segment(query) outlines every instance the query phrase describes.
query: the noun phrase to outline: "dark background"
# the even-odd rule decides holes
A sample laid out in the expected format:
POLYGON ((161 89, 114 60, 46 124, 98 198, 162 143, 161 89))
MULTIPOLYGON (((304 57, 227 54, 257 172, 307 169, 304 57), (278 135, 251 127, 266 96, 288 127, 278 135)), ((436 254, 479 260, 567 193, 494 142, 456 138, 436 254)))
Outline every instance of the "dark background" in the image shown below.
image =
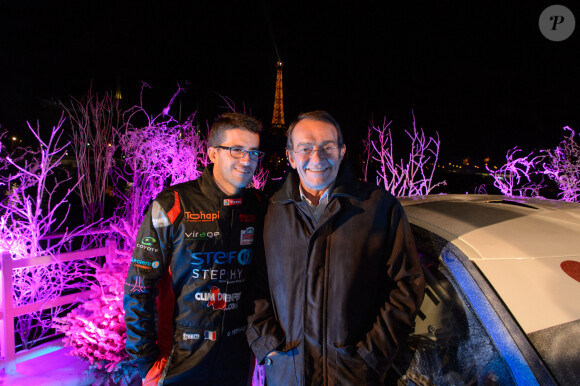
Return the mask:
MULTIPOLYGON (((40 120, 41 127, 51 128, 61 115, 56 103, 85 95, 91 84, 94 92, 114 91, 119 81, 126 106, 137 104, 142 81, 152 86, 143 95, 146 108, 155 115, 168 103, 180 83, 189 90, 174 102, 171 114, 177 118, 180 105, 182 119, 196 111, 201 122, 212 121, 225 105, 219 95, 230 97, 238 109, 250 112, 268 124, 272 117, 277 59, 284 61, 284 100, 287 125, 301 112, 316 109, 328 109, 341 123, 350 152, 361 152, 369 121, 381 122, 386 115, 402 148, 407 146, 402 130, 411 128, 413 110, 418 125, 429 135, 440 134, 442 160, 460 160, 466 156, 477 162, 486 156, 501 165, 507 150, 517 145, 526 152, 555 146, 564 137, 563 125, 580 130, 580 61, 579 26, 565 42, 549 42, 538 29, 539 14, 553 2, 514 1, 362 2, 331 3, 327 6, 307 2, 257 1, 200 1, 147 3, 134 1, 18 1, 0 1, 0 125, 12 134, 26 137, 26 122, 40 120)), ((580 8, 576 2, 559 1, 570 9, 580 23, 580 8)))

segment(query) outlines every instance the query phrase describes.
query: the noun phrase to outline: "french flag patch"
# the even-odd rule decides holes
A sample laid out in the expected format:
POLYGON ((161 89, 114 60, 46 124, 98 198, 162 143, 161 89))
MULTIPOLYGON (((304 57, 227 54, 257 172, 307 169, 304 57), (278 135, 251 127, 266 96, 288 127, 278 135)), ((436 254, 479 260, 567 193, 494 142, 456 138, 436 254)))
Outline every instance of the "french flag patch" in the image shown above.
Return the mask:
POLYGON ((216 339, 216 332, 214 331, 205 331, 204 334, 204 336, 206 340, 210 340, 215 341, 216 339))

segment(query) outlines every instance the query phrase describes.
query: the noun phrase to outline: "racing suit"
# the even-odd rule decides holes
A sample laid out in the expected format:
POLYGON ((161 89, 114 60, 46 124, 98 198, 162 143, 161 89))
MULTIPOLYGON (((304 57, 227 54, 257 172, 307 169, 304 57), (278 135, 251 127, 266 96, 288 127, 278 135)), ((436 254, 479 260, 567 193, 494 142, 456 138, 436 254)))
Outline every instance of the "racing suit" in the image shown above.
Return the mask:
POLYGON ((162 191, 153 202, 139 230, 125 286, 124 304, 127 333, 126 349, 138 367, 142 378, 151 379, 160 384, 210 384, 247 385, 250 374, 251 354, 245 339, 246 318, 242 305, 245 283, 249 266, 252 261, 258 209, 262 193, 254 189, 244 189, 237 196, 226 196, 213 181, 211 164, 198 179, 170 187, 162 191))

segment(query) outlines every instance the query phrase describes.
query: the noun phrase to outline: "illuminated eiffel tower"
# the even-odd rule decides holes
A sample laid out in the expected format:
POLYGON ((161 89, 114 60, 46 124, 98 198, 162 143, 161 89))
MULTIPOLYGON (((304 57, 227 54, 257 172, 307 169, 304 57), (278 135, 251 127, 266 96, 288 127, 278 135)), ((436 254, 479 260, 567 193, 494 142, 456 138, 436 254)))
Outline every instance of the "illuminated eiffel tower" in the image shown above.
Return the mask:
POLYGON ((267 155, 262 162, 269 172, 270 180, 278 178, 282 176, 287 163, 285 152, 286 146, 286 127, 284 118, 282 73, 283 63, 279 58, 276 65, 276 84, 273 114, 270 129, 265 131, 261 145, 261 149, 265 151, 267 155))
POLYGON ((273 135, 280 135, 285 136, 286 132, 286 127, 284 118, 283 95, 283 77, 282 72, 283 68, 283 64, 281 60, 278 60, 276 67, 277 71, 276 78, 276 87, 275 91, 274 104, 273 115, 271 125, 271 131, 273 135))

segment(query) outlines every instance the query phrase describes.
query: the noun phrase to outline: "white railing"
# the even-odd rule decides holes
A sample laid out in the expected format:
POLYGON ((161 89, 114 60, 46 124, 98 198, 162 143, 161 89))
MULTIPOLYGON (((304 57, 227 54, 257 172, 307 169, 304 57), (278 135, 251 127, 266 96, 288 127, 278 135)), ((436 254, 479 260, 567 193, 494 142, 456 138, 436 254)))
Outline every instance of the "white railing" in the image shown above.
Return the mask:
POLYGON ((58 297, 53 299, 43 300, 17 307, 14 307, 13 298, 13 285, 12 274, 14 269, 61 263, 102 256, 107 260, 115 253, 116 245, 115 240, 106 240, 104 247, 90 249, 60 254, 56 256, 42 256, 17 260, 13 260, 9 252, 2 252, 1 265, 2 293, 0 297, 1 306, 0 333, 1 354, 6 374, 14 374, 16 370, 16 362, 19 357, 30 354, 34 349, 15 352, 15 341, 14 318, 23 315, 88 299, 94 292, 90 290, 58 297))

